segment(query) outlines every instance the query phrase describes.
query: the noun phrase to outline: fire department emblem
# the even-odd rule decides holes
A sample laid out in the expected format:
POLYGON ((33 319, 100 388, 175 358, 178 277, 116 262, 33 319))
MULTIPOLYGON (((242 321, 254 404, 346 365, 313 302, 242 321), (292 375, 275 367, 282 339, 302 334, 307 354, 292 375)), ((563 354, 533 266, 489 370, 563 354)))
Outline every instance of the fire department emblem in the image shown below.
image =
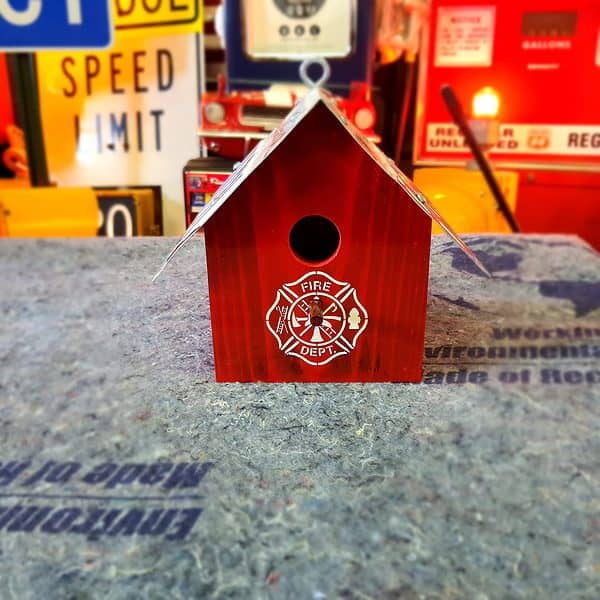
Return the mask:
POLYGON ((367 326, 368 320, 368 313, 358 300, 356 289, 349 283, 341 282, 320 271, 311 271, 294 282, 284 284, 277 291, 275 301, 266 314, 266 324, 268 329, 275 337, 281 350, 287 355, 297 357, 311 365, 320 366, 328 363, 337 357, 348 354, 355 348, 358 339, 367 326))

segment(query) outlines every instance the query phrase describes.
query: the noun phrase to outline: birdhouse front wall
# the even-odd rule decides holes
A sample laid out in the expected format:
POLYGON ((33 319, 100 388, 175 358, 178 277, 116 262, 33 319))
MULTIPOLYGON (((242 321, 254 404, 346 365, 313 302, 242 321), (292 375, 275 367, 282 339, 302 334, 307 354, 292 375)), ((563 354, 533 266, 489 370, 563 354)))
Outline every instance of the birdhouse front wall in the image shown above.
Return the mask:
POLYGON ((318 105, 265 162, 261 164, 206 224, 205 234, 216 373, 217 381, 421 381, 426 307, 431 221, 406 195, 402 189, 362 150, 325 108, 318 105), (290 236, 296 227, 300 237, 290 236), (335 230, 340 239, 336 246, 335 230))

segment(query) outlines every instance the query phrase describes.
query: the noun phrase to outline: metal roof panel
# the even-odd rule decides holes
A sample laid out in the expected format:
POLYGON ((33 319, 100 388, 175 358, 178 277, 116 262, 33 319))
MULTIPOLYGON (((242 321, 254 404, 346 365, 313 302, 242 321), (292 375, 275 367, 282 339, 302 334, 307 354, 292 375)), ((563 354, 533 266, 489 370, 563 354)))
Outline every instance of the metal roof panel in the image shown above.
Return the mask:
POLYGON ((321 88, 313 88, 308 94, 299 100, 278 128, 256 146, 235 168, 232 174, 219 188, 210 201, 198 214, 166 259, 153 280, 158 277, 181 247, 202 228, 221 207, 251 175, 259 165, 263 163, 317 105, 321 103, 325 105, 357 143, 389 177, 396 181, 410 199, 422 209, 431 219, 435 220, 481 271, 489 276, 491 275, 471 250, 450 227, 409 178, 372 142, 362 135, 340 110, 331 94, 321 88))

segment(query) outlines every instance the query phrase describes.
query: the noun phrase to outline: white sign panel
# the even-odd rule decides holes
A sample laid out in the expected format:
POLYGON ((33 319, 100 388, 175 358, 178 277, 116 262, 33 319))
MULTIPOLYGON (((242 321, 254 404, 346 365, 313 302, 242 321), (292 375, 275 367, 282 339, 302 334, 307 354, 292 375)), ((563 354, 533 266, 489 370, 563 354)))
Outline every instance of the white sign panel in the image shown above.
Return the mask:
POLYGON ((494 38, 495 6, 467 6, 463 7, 438 7, 434 64, 438 67, 482 67, 491 66, 494 38))
MULTIPOLYGON (((600 125, 543 125, 503 124, 500 128, 500 134, 497 146, 491 151, 505 154, 595 156, 600 152, 600 125)), ((455 153, 464 153, 469 151, 463 137, 456 126, 451 123, 430 123, 427 128, 427 150, 432 152, 455 153)))
POLYGON ((158 185, 162 188, 165 235, 180 234, 184 227, 182 169, 186 162, 199 154, 197 133, 198 119, 198 68, 195 36, 190 34, 122 39, 109 51, 96 52, 42 53, 38 56, 38 74, 44 135, 49 172, 52 180, 63 186, 96 186, 158 185))

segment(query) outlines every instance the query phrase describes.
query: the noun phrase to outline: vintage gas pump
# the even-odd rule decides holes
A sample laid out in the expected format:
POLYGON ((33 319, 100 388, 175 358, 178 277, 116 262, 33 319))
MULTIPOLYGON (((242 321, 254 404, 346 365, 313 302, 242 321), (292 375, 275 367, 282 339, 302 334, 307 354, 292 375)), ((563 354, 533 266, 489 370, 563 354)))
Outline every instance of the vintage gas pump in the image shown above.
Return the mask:
MULTIPOLYGON (((462 135, 452 121, 440 94, 440 87, 449 83, 464 106, 483 87, 492 86, 501 98, 499 138, 488 153, 496 168, 509 169, 518 173, 516 216, 524 232, 576 233, 600 249, 600 222, 598 218, 598 193, 600 186, 600 86, 596 85, 600 75, 600 3, 595 0, 524 0, 520 2, 447 0, 431 0, 430 19, 424 31, 424 43, 421 51, 413 159, 417 167, 441 167, 437 178, 445 179, 449 165, 461 169, 470 156, 462 135)), ((433 185, 434 174, 426 171, 417 177, 429 177, 433 185)))
POLYGON ((225 0, 221 16, 227 59, 227 77, 219 79, 217 91, 204 93, 201 104, 201 125, 199 132, 205 156, 191 160, 184 169, 184 184, 187 225, 210 198, 222 180, 227 177, 236 161, 240 160, 279 124, 295 103, 308 89, 301 76, 301 65, 305 65, 305 79, 316 81, 325 76, 324 86, 336 94, 338 106, 355 126, 374 142, 379 140, 375 133, 376 111, 371 99, 371 69, 374 47, 375 0, 225 0), (327 60, 327 68, 323 67, 322 59, 327 60))
POLYGON ((300 64, 305 58, 320 57, 327 59, 331 67, 331 74, 327 86, 333 93, 348 96, 351 81, 370 82, 372 66, 375 0, 225 0, 225 40, 227 51, 227 75, 229 89, 260 89, 279 82, 300 82, 298 75, 300 64))

